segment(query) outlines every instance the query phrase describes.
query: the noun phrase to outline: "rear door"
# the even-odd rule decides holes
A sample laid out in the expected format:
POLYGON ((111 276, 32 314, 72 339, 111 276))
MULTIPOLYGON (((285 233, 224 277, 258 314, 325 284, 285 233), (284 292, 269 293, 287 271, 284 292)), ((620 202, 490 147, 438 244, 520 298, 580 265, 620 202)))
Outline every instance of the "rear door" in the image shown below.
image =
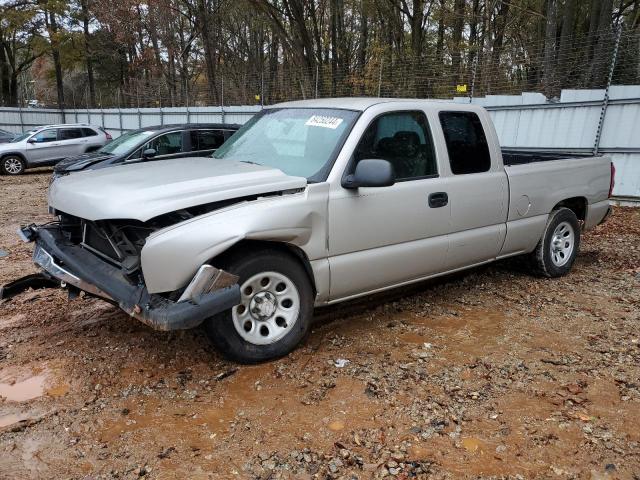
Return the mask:
POLYGON ((508 185, 506 173, 498 160, 500 152, 494 152, 498 142, 492 136, 489 142, 486 131, 491 133, 490 120, 486 115, 480 116, 474 111, 456 111, 440 110, 437 115, 441 127, 439 134, 443 135, 447 153, 448 182, 446 190, 451 210, 451 221, 449 247, 446 263, 446 270, 452 270, 468 266, 495 258, 499 254, 506 232, 506 220, 508 205, 508 185))
POLYGON ((430 205, 429 198, 443 189, 431 132, 424 110, 417 110, 395 111, 380 114, 370 122, 361 137, 344 174, 352 174, 358 161, 373 158, 385 159, 393 164, 396 175, 396 183, 389 187, 346 189, 336 184, 330 193, 328 221, 329 227, 328 243, 331 278, 330 299, 335 300, 382 289, 421 278, 442 271, 447 251, 447 233, 450 217, 449 205, 445 202, 430 205))
POLYGON ((64 157, 78 155, 85 152, 89 140, 84 136, 82 128, 60 128, 58 131, 58 140, 63 149, 64 157))
POLYGON ((202 129, 198 130, 194 130, 190 131, 191 149, 192 153, 199 156, 209 156, 219 148, 225 141, 225 134, 224 130, 218 129, 202 129))

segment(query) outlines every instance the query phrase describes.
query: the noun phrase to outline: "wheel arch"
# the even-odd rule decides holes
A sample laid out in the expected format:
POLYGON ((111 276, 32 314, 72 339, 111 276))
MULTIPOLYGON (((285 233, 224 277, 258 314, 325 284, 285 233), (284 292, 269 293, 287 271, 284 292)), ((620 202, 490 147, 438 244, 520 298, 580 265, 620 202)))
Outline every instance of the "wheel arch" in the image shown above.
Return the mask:
POLYGON ((236 258, 247 252, 255 252, 261 250, 276 250, 290 256, 296 260, 304 269, 310 282, 314 296, 317 294, 317 289, 315 276, 309 259, 306 253, 299 247, 290 243, 267 240, 241 239, 226 250, 212 258, 207 262, 215 266, 223 266, 230 262, 232 258, 236 258))
POLYGON ((559 202, 553 207, 552 211, 558 210, 561 208, 567 208, 573 211, 577 218, 582 222, 584 222, 586 218, 588 201, 585 197, 579 197, 573 197, 563 200, 559 202))
POLYGON ((0 160, 1 160, 9 156, 16 156, 20 158, 25 164, 26 167, 28 164, 27 160, 24 154, 18 151, 10 151, 8 152, 4 152, 0 154, 0 160))

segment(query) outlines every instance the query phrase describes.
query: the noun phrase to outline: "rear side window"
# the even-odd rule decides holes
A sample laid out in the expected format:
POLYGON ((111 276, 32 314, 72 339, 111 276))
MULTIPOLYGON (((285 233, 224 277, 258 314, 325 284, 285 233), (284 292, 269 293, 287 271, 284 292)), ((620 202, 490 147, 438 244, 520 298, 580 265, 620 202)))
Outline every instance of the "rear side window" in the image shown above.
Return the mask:
POLYGON ((67 140, 80 138, 83 136, 82 129, 60 129, 59 132, 59 140, 67 140))
POLYGON ((487 140, 479 117, 474 112, 440 112, 439 116, 447 147, 452 173, 456 175, 486 172, 491 168, 491 160, 487 140))
POLYGON ((82 131, 84 137, 95 136, 97 136, 97 131, 96 133, 93 129, 87 128, 83 128, 82 131))
POLYGON ((437 165, 429 127, 425 115, 421 112, 400 112, 385 114, 374 120, 369 126, 363 135, 354 153, 355 163, 363 159, 383 159, 388 161, 393 165, 397 180, 407 180, 428 177, 437 175, 437 165))
POLYGON ((224 132, 220 130, 195 130, 190 132, 191 139, 192 151, 210 150, 214 150, 220 147, 225 142, 224 132))

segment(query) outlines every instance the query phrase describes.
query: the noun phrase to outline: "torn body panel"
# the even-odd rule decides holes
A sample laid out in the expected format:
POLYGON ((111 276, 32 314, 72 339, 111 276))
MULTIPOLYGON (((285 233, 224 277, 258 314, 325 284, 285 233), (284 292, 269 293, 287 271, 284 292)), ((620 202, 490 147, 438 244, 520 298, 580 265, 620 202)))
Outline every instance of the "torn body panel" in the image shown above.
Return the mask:
POLYGON ((167 297, 150 293, 142 282, 136 282, 116 266, 111 264, 80 245, 69 241, 58 224, 40 227, 29 227, 27 238, 31 241, 35 241, 33 260, 39 266, 52 278, 118 305, 123 310, 133 317, 157 330, 172 330, 193 328, 211 316, 228 309, 240 302, 239 285, 227 283, 225 287, 216 289, 192 289, 190 297, 181 302, 175 302, 167 297))
POLYGON ((280 242, 296 246, 302 250, 311 264, 319 301, 328 295, 329 279, 326 264, 327 253, 326 236, 326 216, 328 192, 328 183, 311 184, 301 192, 264 198, 219 210, 157 231, 148 237, 141 253, 141 265, 147 287, 150 293, 174 291, 184 287, 193 277, 200 267, 242 240, 256 240, 280 242))

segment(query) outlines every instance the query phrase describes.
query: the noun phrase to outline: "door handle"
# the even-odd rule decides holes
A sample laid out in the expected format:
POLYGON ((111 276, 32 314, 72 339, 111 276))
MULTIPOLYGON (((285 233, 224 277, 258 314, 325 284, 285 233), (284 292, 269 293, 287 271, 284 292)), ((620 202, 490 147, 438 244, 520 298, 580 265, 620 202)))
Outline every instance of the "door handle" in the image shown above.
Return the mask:
POLYGON ((429 194, 428 199, 428 203, 430 208, 438 208, 446 206, 448 203, 448 194, 445 192, 437 192, 429 194))

